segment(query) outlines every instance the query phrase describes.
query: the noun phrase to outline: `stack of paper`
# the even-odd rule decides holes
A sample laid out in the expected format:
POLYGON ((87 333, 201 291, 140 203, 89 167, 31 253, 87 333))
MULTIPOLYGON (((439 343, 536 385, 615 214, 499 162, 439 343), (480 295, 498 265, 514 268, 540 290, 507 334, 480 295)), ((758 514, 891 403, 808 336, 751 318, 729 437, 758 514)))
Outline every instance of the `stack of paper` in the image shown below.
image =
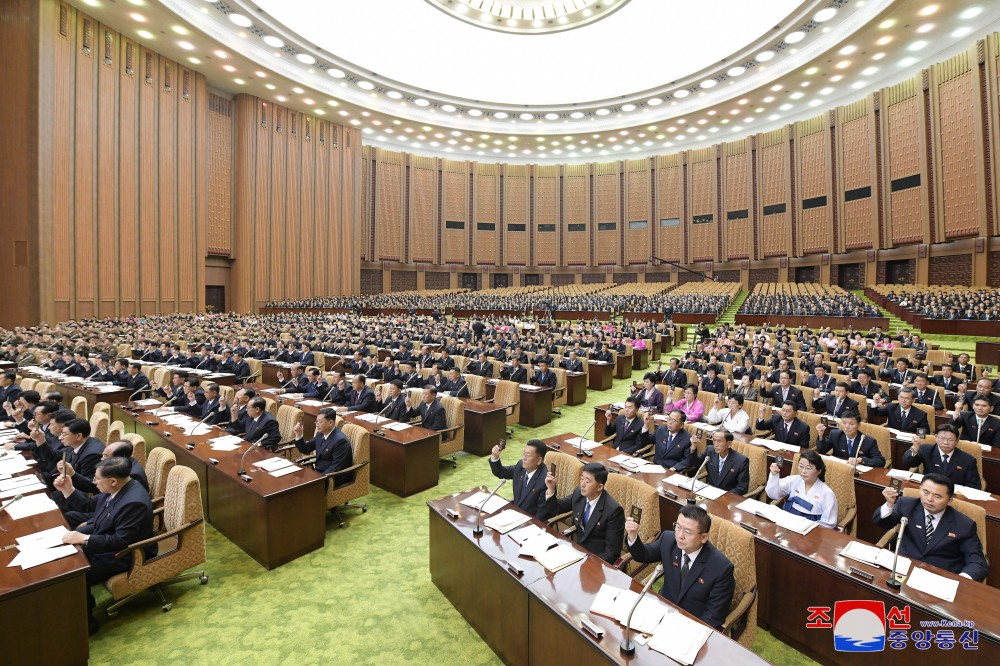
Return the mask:
POLYGON ((507 535, 520 545, 521 545, 533 537, 546 531, 536 525, 529 524, 519 529, 512 531, 507 535))
POLYGON ((664 482, 677 487, 685 489, 712 500, 717 499, 725 495, 726 491, 695 480, 680 474, 674 474, 669 477, 665 478, 664 482))
POLYGON ((521 513, 511 508, 500 513, 485 520, 484 525, 503 535, 531 520, 530 516, 521 513))
POLYGON ((696 428, 711 433, 713 433, 718 430, 721 426, 719 425, 712 425, 707 423, 703 423, 699 422, 694 424, 696 428))
POLYGON ((12 520, 18 520, 27 517, 39 514, 58 510, 58 507, 45 493, 25 496, 21 499, 16 501, 7 500, 9 501, 2 506, 12 520))
POLYGON ((60 525, 37 533, 16 538, 19 551, 22 551, 33 548, 50 548, 62 545, 62 535, 70 531, 64 526, 60 525))
POLYGON ((320 407, 328 403, 325 403, 319 400, 311 399, 306 399, 305 400, 301 400, 298 404, 305 406, 320 407))
POLYGON ((376 414, 366 413, 356 417, 357 420, 373 423, 377 420, 381 423, 387 423, 391 420, 384 417, 381 417, 376 414))
POLYGON ((959 581, 941 576, 921 568, 915 568, 905 582, 906 587, 929 594, 949 602, 954 602, 959 585, 959 581))
POLYGON ((161 405, 160 401, 153 399, 143 399, 135 401, 135 404, 145 407, 157 407, 161 405))
POLYGON ((614 609, 616 599, 623 590, 619 588, 603 583, 589 610, 593 613, 610 617, 614 617, 614 609))
POLYGON ((31 493, 45 490, 45 485, 33 474, 14 477, 6 480, 0 481, 0 499, 5 499, 14 497, 18 495, 26 495, 31 493))
POLYGON ((686 617, 680 613, 674 612, 665 615, 648 644, 649 647, 686 666, 693 665, 700 651, 711 635, 712 631, 709 627, 686 617))
MULTIPOLYGON (((821 458, 825 460, 830 462, 834 462, 842 464, 848 464, 846 460, 832 456, 826 455, 821 454, 821 458)), ((859 463, 856 467, 859 473, 864 473, 872 470, 873 467, 865 465, 859 463)))
POLYGON ((652 633, 658 626, 667 610, 655 596, 644 596, 634 611, 632 609, 639 597, 639 593, 626 589, 621 589, 616 596, 613 608, 613 617, 624 626, 628 620, 629 613, 632 612, 632 616, 630 625, 634 632, 645 633, 652 633))
POLYGON ((609 459, 610 462, 616 463, 633 471, 642 466, 646 462, 642 459, 632 457, 626 454, 619 454, 609 459))
POLYGON ((30 548, 19 552, 7 566, 10 567, 19 566, 24 570, 31 568, 75 554, 77 551, 75 546, 69 544, 65 544, 50 548, 30 548))
POLYGON ((0 461, 0 473, 11 475, 15 475, 28 470, 29 468, 28 462, 21 456, 17 455, 18 456, 5 458, 4 460, 0 461))
MULTIPOLYGON (((871 565, 891 570, 894 555, 891 551, 857 541, 851 541, 841 552, 842 556, 871 565)), ((897 561, 896 574, 905 576, 909 570, 911 562, 908 558, 900 556, 897 561)))
POLYGON ((909 433, 905 432, 895 429, 886 427, 886 429, 894 436, 898 439, 912 442, 916 436, 914 433, 909 433))
POLYGON ((534 390, 538 388, 540 388, 530 384, 519 384, 519 389, 534 390))
POLYGON ((595 441, 578 437, 574 437, 566 440, 568 444, 575 448, 581 448, 588 451, 598 448, 601 444, 595 441))
POLYGON ((461 501, 460 504, 475 509, 483 511, 487 516, 495 513, 509 504, 509 500, 494 494, 485 505, 483 505, 490 493, 479 491, 461 501))
POLYGON ((294 463, 286 458, 276 457, 253 463, 253 466, 269 472, 274 472, 289 467, 295 467, 294 463))
POLYGON ((777 506, 751 499, 747 499, 736 506, 737 509, 751 513, 771 521, 783 528, 803 535, 807 534, 819 525, 818 521, 812 521, 804 517, 790 513, 777 506))
POLYGON ((979 501, 992 501, 994 500, 993 496, 989 492, 960 485, 955 485, 955 491, 970 500, 979 501))
POLYGON ((523 542, 518 554, 520 556, 537 558, 542 555, 552 547, 560 543, 559 538, 545 531, 541 531, 523 542))
POLYGON ((411 424, 398 422, 388 422, 383 426, 380 422, 379 427, 381 428, 383 427, 388 430, 397 431, 402 431, 411 427, 411 424))
POLYGON ((554 572, 571 565, 584 559, 585 555, 574 548, 566 542, 560 542, 558 545, 535 556, 536 561, 549 571, 554 572))
POLYGON ((919 483, 922 481, 923 475, 916 472, 910 472, 906 470, 894 469, 890 469, 886 474, 891 478, 897 478, 908 481, 913 481, 919 483))
POLYGON ((761 438, 755 438, 750 441, 750 444, 767 448, 774 451, 788 451, 794 453, 799 453, 802 449, 797 446, 780 442, 773 440, 761 438))

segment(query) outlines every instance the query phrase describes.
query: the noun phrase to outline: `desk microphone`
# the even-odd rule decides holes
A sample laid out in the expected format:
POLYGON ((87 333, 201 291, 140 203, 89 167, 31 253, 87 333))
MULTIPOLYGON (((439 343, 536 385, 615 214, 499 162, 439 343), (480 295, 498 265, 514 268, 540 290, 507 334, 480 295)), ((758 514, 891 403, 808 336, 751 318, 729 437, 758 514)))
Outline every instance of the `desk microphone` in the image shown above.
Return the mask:
POLYGON ((79 365, 75 362, 75 361, 68 366, 67 366, 61 370, 62 374, 67 374, 69 370, 75 366, 79 365))
POLYGON ((207 355, 199 364, 196 365, 194 369, 196 370, 200 368, 202 364, 203 364, 208 361, 211 357, 211 355, 207 355))
POLYGON ((161 405, 153 412, 153 417, 157 417, 160 410, 166 407, 176 400, 181 394, 175 394, 166 401, 166 402, 161 405))
POLYGON ((88 380, 92 379, 94 376, 100 373, 105 369, 101 368, 98 368, 95 372, 88 376, 87 379, 88 380))
POLYGON ((384 434, 379 428, 379 423, 378 418, 390 407, 394 404, 396 399, 394 397, 391 402, 384 407, 376 416, 374 425, 373 434, 380 436, 384 434))
POLYGON ((245 470, 244 465, 245 459, 248 453, 256 447, 260 446, 262 442, 266 439, 267 435, 265 434, 257 441, 251 444, 251 446, 246 450, 241 458, 239 470, 237 474, 245 481, 249 483, 252 479, 245 470))
POLYGON ((137 390, 132 394, 131 394, 126 402, 132 402, 132 400, 135 396, 149 388, 149 384, 147 383, 142 387, 137 390))
POLYGON ((211 409, 198 423, 193 426, 187 434, 189 439, 188 445, 192 446, 195 444, 192 438, 200 425, 204 424, 205 421, 215 413, 211 409))
POLYGON ((859 476, 858 465, 858 459, 860 456, 860 451, 863 441, 864 434, 859 432, 858 435, 858 443, 856 451, 853 457, 854 459, 854 463, 852 466, 852 472, 853 476, 859 476))
POLYGON ((625 625, 625 636, 620 643, 620 649, 622 653, 630 655, 635 653, 636 643, 631 638, 631 627, 630 625, 633 614, 642 599, 648 592, 653 583, 663 575, 663 563, 657 565, 650 579, 649 579, 630 610, 625 625))
POLYGON ((902 517, 900 521, 900 528, 897 537, 897 541, 893 559, 893 566, 886 584, 890 588, 896 591, 900 590, 902 582, 897 579, 896 569, 901 545, 905 529, 908 523, 908 517, 902 517))
POLYGON ((489 495, 479 506, 477 510, 477 521, 473 533, 476 536, 480 536, 483 534, 482 519, 483 509, 488 502, 506 482, 506 479, 502 479, 489 495))
POLYGON ((578 442, 578 446, 579 450, 577 454, 578 458, 585 456, 592 457, 592 451, 585 451, 583 448, 583 443, 586 438, 587 434, 593 429, 596 424, 596 418, 585 432, 584 435, 579 438, 578 442))
MULTIPOLYGON (((0 512, 7 510, 9 506, 23 498, 23 495, 19 494, 14 497, 8 502, 0 507, 0 512)), ((9 510, 8 513, 9 516, 9 510)))
MULTIPOLYGON (((701 465, 696 472, 692 478, 691 488, 689 490, 693 493, 695 493, 695 485, 698 477, 705 468, 710 458, 706 455, 701 465)), ((688 498, 688 503, 694 504, 694 498, 688 498)))

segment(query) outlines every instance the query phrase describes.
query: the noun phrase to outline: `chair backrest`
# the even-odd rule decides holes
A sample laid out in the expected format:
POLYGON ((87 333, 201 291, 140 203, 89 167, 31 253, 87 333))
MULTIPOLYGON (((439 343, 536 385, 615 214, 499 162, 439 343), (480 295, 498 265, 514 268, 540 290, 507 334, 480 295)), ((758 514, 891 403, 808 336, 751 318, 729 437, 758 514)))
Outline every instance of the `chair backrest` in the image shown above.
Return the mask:
POLYGON ((107 413, 101 412, 97 412, 91 416, 89 421, 91 428, 91 436, 101 441, 107 446, 110 426, 110 419, 107 413))
POLYGON ((220 396, 224 401, 227 405, 232 406, 235 401, 235 396, 236 390, 233 386, 221 385, 219 386, 220 392, 220 396))
POLYGON ((110 424, 107 444, 119 441, 124 438, 125 430, 125 424, 116 420, 110 424))
POLYGON ((45 394, 51 391, 55 390, 55 385, 51 382, 44 381, 40 381, 36 383, 34 390, 38 392, 41 397, 44 397, 45 394))
POLYGON ((499 405, 511 405, 519 401, 519 392, 518 383, 506 380, 501 380, 497 382, 494 400, 499 405))
MULTIPOLYGON (((963 514, 975 522, 979 538, 982 544, 984 554, 988 553, 987 546, 986 513, 986 509, 982 506, 963 500, 954 496, 951 502, 951 507, 963 514)), ((904 497, 909 497, 920 498, 920 493, 919 488, 904 488, 903 493, 904 497)))
MULTIPOLYGON (((88 419, 88 404, 86 398, 82 396, 77 396, 72 399, 70 407, 77 417, 83 419, 88 419)), ((95 411, 95 415, 99 412, 95 411)))
MULTIPOLYGON (((734 610, 742 601, 746 595, 755 595, 757 586, 754 537, 751 533, 741 528, 735 523, 725 520, 714 518, 709 531, 710 542, 734 565, 735 588, 729 610, 734 610)), ((747 614, 745 623, 736 640, 749 649, 754 644, 757 628, 757 602, 755 598, 747 614)))
POLYGON ((112 413, 110 404, 103 402, 96 402, 93 408, 93 413, 106 413, 110 417, 111 413, 112 413))
MULTIPOLYGON (((975 442, 960 439, 957 443, 956 448, 975 457, 980 475, 981 489, 986 491, 986 480, 983 471, 983 462, 982 457, 983 451, 980 445, 975 442)), ((936 436, 931 433, 918 442, 921 444, 932 444, 936 443, 936 436)))
POLYGON ((446 428, 458 427, 459 429, 448 434, 447 441, 443 435, 440 447, 441 456, 448 455, 464 449, 464 402, 458 398, 442 395, 439 399, 445 410, 446 420, 446 428))
POLYGON ((481 400, 485 395, 485 378, 477 375, 467 374, 463 375, 468 385, 471 399, 481 400))
POLYGON ((815 448, 815 442, 817 438, 817 426, 822 423, 822 418, 820 415, 810 412, 799 410, 797 413, 797 417, 809 427, 809 448, 815 448))
POLYGON ((23 378, 18 382, 21 387, 22 391, 34 390, 38 380, 33 378, 23 378))
POLYGON ((276 418, 278 413, 278 405, 276 401, 270 398, 264 397, 266 407, 266 411, 276 418))
MULTIPOLYGON (((642 518, 639 529, 639 536, 646 543, 651 542, 660 531, 659 497, 654 487, 633 477, 629 477, 619 474, 610 474, 606 485, 606 489, 611 497, 626 511, 626 515, 630 514, 631 507, 638 506, 642 511, 642 518)), ((632 563, 629 568, 628 573, 642 566, 638 563, 632 563)), ((627 544, 623 538, 622 549, 623 555, 627 550, 627 544)))
POLYGON ((552 395, 553 407, 560 407, 566 404, 567 400, 567 395, 565 390, 560 390, 566 388, 566 371, 562 368, 552 368, 551 370, 554 374, 556 378, 556 383, 555 388, 559 395, 552 395))
POLYGON ((891 434, 886 427, 865 422, 859 422, 859 429, 863 434, 871 436, 875 438, 880 452, 886 461, 885 468, 890 468, 892 461, 892 453, 891 434))
POLYGON ((580 460, 573 456, 554 451, 550 451, 545 454, 545 463, 549 472, 551 472, 552 464, 556 464, 556 495, 561 497, 571 494, 573 490, 579 486, 580 478, 584 465, 580 460))
MULTIPOLYGON (((183 466, 174 466, 167 475, 164 499, 163 526, 165 532, 186 525, 204 517, 200 484, 197 474, 191 468, 183 466)), ((188 567, 198 565, 206 560, 206 541, 204 521, 183 533, 177 544, 177 557, 181 557, 188 567)))
POLYGON ((926 414, 929 426, 929 432, 933 432, 936 418, 936 414, 933 406, 914 402, 912 406, 922 411, 926 414))
MULTIPOLYGON (((353 464, 357 465, 370 460, 370 438, 368 430, 356 424, 345 423, 338 426, 346 436, 351 445, 353 453, 353 464)), ((370 465, 365 465, 355 471, 353 486, 357 487, 358 491, 364 490, 363 494, 367 494, 370 480, 370 465)))
POLYGON ((748 458, 750 475, 748 492, 751 492, 766 485, 768 470, 767 449, 763 447, 750 444, 742 441, 734 440, 731 445, 734 450, 748 458))
POLYGON ((293 428, 295 424, 301 422, 303 418, 303 412, 299 409, 290 405, 279 405, 277 412, 277 417, 280 432, 281 442, 290 442, 294 440, 293 428))
POLYGON ((147 460, 146 443, 142 435, 135 433, 125 433, 121 438, 132 443, 133 449, 133 458, 141 464, 145 468, 147 465, 147 460))
POLYGON ((165 495, 168 476, 170 472, 176 465, 176 457, 173 452, 164 447, 154 447, 148 454, 146 471, 151 499, 157 499, 165 495))
MULTIPOLYGON (((826 469, 824 482, 834 493, 837 499, 838 507, 837 522, 841 523, 852 509, 856 510, 857 505, 855 491, 853 472, 852 468, 844 463, 825 458, 824 460, 826 469)), ((856 517, 848 524, 848 533, 852 535, 856 534, 857 521, 856 517)), ((800 454, 795 454, 792 463, 792 470, 797 470, 800 454)))
POLYGON ((862 421, 867 421, 868 417, 868 405, 867 400, 864 395, 849 392, 848 397, 854 400, 858 403, 858 411, 862 421))

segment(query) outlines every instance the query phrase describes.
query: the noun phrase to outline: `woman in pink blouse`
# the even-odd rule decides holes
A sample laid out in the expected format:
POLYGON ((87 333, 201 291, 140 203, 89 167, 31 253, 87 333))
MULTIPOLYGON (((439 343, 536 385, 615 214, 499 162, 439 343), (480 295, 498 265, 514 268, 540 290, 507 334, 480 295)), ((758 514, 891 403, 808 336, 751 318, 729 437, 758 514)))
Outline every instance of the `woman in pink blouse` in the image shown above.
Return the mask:
POLYGON ((689 384, 684 388, 682 401, 672 402, 664 406, 664 413, 668 413, 671 410, 679 410, 685 414, 687 422, 695 422, 700 421, 705 411, 703 403, 697 400, 698 388, 695 384, 689 384))

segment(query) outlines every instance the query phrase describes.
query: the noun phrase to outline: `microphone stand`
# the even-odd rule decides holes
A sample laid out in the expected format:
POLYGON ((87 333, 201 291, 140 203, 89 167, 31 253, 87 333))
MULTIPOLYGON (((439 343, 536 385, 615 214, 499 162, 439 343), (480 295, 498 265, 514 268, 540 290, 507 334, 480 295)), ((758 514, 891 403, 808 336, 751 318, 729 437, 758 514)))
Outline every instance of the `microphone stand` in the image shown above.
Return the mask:
POLYGON ((188 433, 186 433, 189 439, 187 443, 189 446, 193 446, 195 444, 192 438, 200 425, 204 424, 207 419, 213 415, 214 411, 209 411, 209 413, 204 417, 193 427, 192 427, 188 433))
POLYGON ((132 399, 137 395, 143 392, 150 387, 148 383, 142 387, 134 392, 135 393, 131 394, 126 402, 132 402, 132 399))
POLYGON ((477 510, 477 521, 473 533, 476 536, 480 536, 483 534, 482 519, 483 508, 488 502, 506 482, 506 479, 502 479, 489 495, 480 505, 477 510))
POLYGON ((586 451, 583 448, 583 442, 586 438, 587 434, 594 428, 596 424, 596 419, 588 428, 585 432, 583 436, 578 439, 578 450, 577 457, 580 458, 584 456, 592 457, 592 452, 586 451))
MULTIPOLYGON (((707 455, 706 455, 701 465, 696 472, 692 478, 692 484, 691 482, 690 492, 695 493, 695 487, 697 480, 697 478, 706 467, 709 459, 707 455)), ((694 497, 688 497, 688 504, 694 504, 694 497)))
POLYGON ((238 474, 244 481, 249 483, 252 479, 245 470, 244 465, 245 459, 248 453, 256 447, 260 446, 262 442, 266 439, 267 435, 263 435, 259 440, 255 442, 246 450, 241 458, 238 474))
MULTIPOLYGON (((164 403, 155 409, 152 414, 154 419, 158 418, 158 414, 160 410, 166 407, 174 401, 178 396, 174 395, 164 403)), ((147 425, 153 425, 156 423, 152 421, 147 421, 147 425)))
POLYGON ((856 451, 854 456, 851 456, 854 458, 854 462, 852 466, 852 473, 856 478, 860 474, 858 470, 858 464, 857 460, 860 455, 860 451, 863 440, 863 433, 858 432, 858 436, 859 434, 858 440, 859 439, 856 451))
POLYGON ((380 436, 384 434, 379 428, 379 418, 395 401, 395 397, 391 402, 382 409, 376 416, 374 424, 373 434, 380 436))
POLYGON ((901 589, 902 582, 896 579, 896 570, 899 553, 905 529, 908 523, 908 518, 902 517, 900 521, 900 528, 897 537, 896 547, 894 553, 892 570, 886 584, 890 588, 896 591, 901 589))
POLYGON ((630 610, 625 625, 625 636, 620 642, 620 651, 625 654, 629 655, 634 654, 636 648, 636 644, 631 637, 631 620, 634 612, 643 598, 648 592, 654 582, 662 576, 663 572, 663 564, 658 564, 651 577, 647 582, 642 591, 630 610))

